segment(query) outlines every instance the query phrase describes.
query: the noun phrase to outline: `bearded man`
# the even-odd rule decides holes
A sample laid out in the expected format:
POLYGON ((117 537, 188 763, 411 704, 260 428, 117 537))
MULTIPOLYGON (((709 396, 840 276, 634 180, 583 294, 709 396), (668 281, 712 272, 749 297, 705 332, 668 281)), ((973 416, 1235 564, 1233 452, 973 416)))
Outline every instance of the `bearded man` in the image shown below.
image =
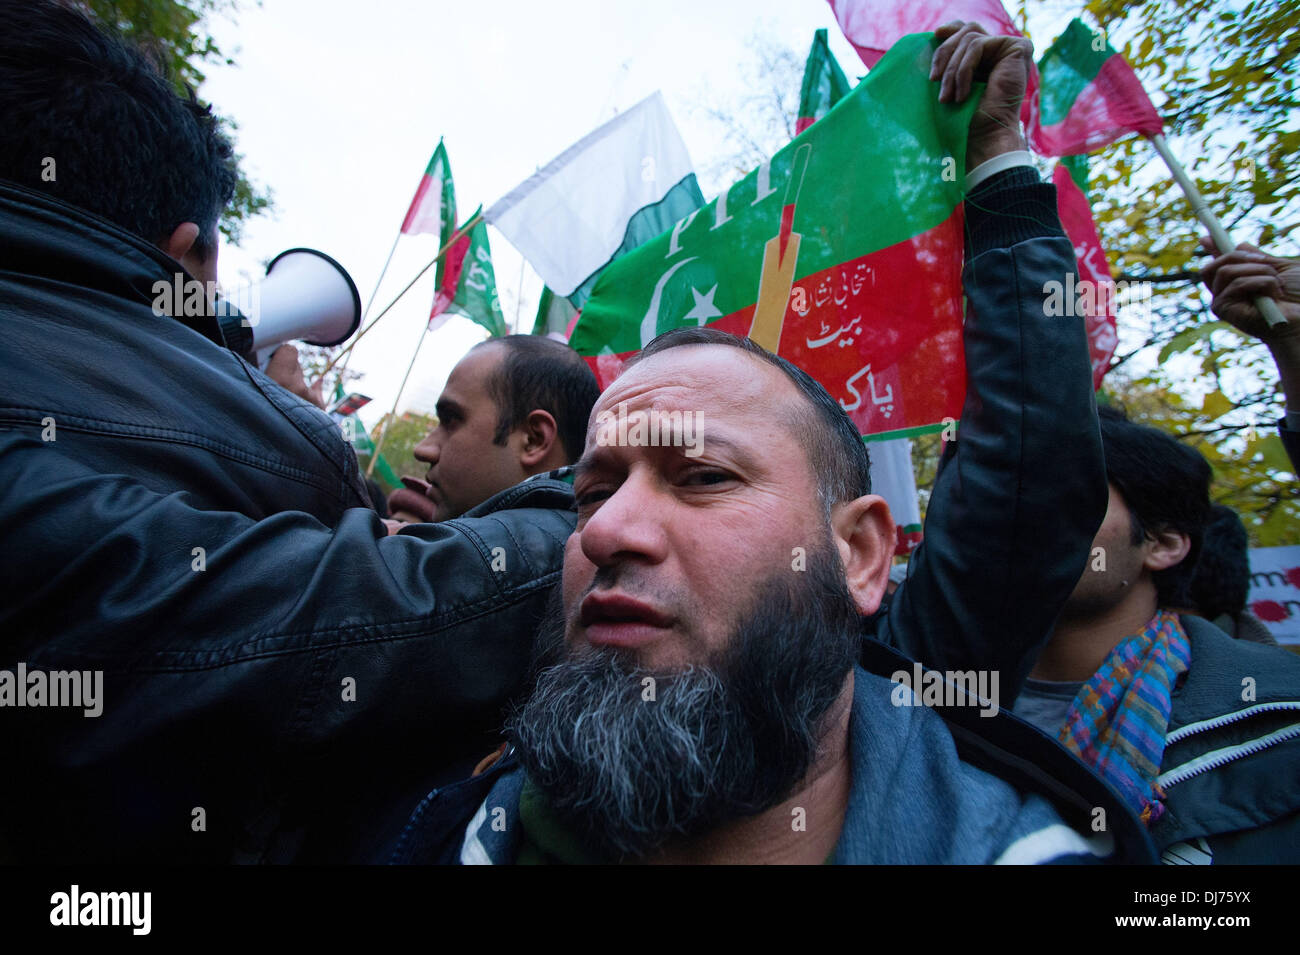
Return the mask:
POLYGON ((963 100, 975 79, 988 81, 967 147, 965 351, 971 373, 960 450, 949 447, 923 543, 887 612, 881 609, 894 546, 893 524, 883 499, 871 493, 867 452, 842 407, 803 371, 747 340, 706 328, 673 330, 650 343, 596 403, 575 477, 576 530, 566 543, 562 579, 535 647, 534 687, 508 723, 505 752, 464 781, 426 794, 387 859, 398 863, 681 862, 921 863, 1154 861, 1153 849, 1136 816, 1078 761, 990 701, 961 693, 953 706, 925 706, 897 674, 912 666, 893 646, 939 667, 974 665, 997 675, 1011 700, 1028 668, 1025 652, 1045 638, 1074 581, 1102 509, 1101 457, 1082 327, 1046 315, 1038 288, 1076 269, 1071 248, 1056 219, 1054 193, 1033 170, 1016 122, 1031 52, 1025 39, 987 36, 976 24, 941 27, 933 70, 943 101, 963 100), (1059 478, 1036 487, 1017 477, 1050 452, 1072 462, 1059 478), (1054 518, 1060 540, 1045 552, 1038 529, 1006 514, 1054 518), (619 441, 608 424, 617 418, 620 434, 660 434, 658 442, 619 441), (1029 595, 1003 586, 1018 579, 1029 595))
POLYGON ((599 399, 592 420, 615 408, 629 419, 658 417, 660 431, 692 419, 704 438, 693 450, 670 435, 656 445, 609 442, 592 426, 574 478, 578 523, 566 546, 562 586, 554 595, 539 642, 535 688, 507 725, 509 751, 485 773, 426 796, 408 824, 394 860, 479 863, 606 862, 713 863, 890 863, 1089 862, 1148 857, 1149 848, 1119 805, 1095 788, 1089 797, 1111 815, 1111 827, 1068 826, 1045 797, 963 758, 943 717, 898 692, 902 687, 857 665, 865 619, 881 605, 893 552, 893 523, 883 498, 871 494, 867 454, 849 418, 824 389, 798 368, 747 340, 705 328, 672 331, 654 340, 599 399))

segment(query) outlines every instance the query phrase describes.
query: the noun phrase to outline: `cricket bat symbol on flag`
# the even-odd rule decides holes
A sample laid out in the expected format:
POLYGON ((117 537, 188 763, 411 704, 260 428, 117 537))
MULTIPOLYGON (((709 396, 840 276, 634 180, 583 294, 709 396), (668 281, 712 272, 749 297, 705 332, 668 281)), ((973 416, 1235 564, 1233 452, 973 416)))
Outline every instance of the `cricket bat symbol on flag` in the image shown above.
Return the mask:
POLYGON ((602 388, 610 385, 626 359, 665 331, 706 325, 754 341, 806 371, 840 403, 863 435, 903 436, 937 430, 959 416, 966 391, 962 331, 963 188, 966 135, 978 95, 961 104, 941 103, 928 71, 936 44, 932 34, 915 34, 901 39, 857 87, 762 165, 660 235, 612 262, 601 274, 570 337, 570 345, 589 362, 602 388))
POLYGON ((794 282, 795 270, 801 236, 793 231, 794 214, 800 188, 807 168, 812 145, 805 143, 798 147, 793 160, 783 205, 779 232, 765 244, 759 283, 758 299, 748 337, 773 353, 778 353, 783 325, 794 282))

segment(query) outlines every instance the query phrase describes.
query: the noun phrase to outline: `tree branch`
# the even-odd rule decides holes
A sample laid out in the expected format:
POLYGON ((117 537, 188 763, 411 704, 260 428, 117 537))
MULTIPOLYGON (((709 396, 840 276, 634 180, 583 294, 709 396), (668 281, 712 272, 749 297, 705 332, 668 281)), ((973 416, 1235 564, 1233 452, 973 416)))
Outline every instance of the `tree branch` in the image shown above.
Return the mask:
POLYGON ((1116 281, 1139 282, 1149 282, 1153 284, 1171 284, 1183 282, 1200 282, 1200 275, 1199 271, 1180 271, 1158 275, 1142 275, 1126 272, 1119 275, 1116 281))

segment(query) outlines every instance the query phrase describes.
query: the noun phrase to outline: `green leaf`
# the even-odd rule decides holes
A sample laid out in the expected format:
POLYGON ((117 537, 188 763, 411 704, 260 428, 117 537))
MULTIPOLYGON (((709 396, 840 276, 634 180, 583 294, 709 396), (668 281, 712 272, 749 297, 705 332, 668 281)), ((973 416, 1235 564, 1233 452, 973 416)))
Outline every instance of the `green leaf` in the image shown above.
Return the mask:
POLYGON ((1213 419, 1217 419, 1235 408, 1234 403, 1221 392, 1216 390, 1206 394, 1203 400, 1201 409, 1203 414, 1213 419))
POLYGON ((1162 347, 1158 355, 1157 362, 1162 365, 1174 354, 1185 352, 1200 342, 1207 339, 1216 331, 1229 326, 1225 322, 1203 322, 1185 329, 1177 334, 1162 347))

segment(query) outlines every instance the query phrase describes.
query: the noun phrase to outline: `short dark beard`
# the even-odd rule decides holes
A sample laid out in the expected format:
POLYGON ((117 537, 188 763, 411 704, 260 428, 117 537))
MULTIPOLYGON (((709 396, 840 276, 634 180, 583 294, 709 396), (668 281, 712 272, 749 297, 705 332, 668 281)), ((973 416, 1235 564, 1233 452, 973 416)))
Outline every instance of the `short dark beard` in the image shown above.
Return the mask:
MULTIPOLYGON (((807 572, 787 571, 773 575, 759 591, 761 595, 720 658, 676 673, 639 667, 627 651, 601 648, 541 669, 530 698, 507 723, 507 733, 530 780, 546 795, 553 815, 593 853, 610 860, 642 858, 671 840, 702 835, 731 820, 758 814, 788 798, 813 765, 824 732, 823 719, 840 694, 860 651, 861 621, 845 583, 843 567, 829 541, 810 557, 807 572), (654 701, 647 701, 645 678, 653 678, 654 701)), ((539 661, 544 664, 563 646, 565 616, 555 600, 539 636, 539 661)))

